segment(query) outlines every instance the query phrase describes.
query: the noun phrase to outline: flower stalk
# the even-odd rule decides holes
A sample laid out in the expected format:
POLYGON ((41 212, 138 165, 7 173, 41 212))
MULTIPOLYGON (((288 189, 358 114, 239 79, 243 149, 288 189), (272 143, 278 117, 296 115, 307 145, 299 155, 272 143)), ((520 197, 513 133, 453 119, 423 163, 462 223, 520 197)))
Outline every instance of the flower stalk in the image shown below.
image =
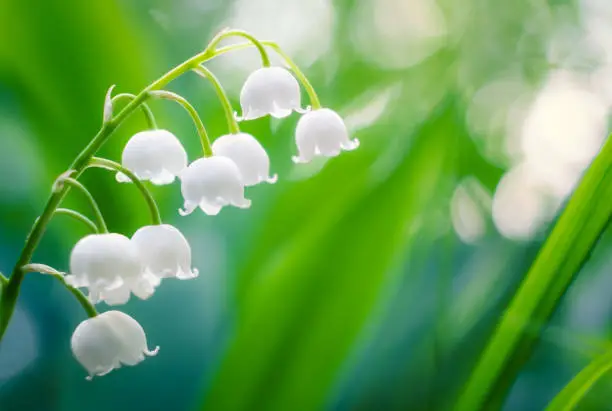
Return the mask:
POLYGON ((156 90, 149 92, 151 97, 166 99, 179 103, 188 113, 192 119, 196 127, 200 140, 203 151, 205 157, 209 157, 213 155, 209 136, 205 127, 195 108, 183 97, 175 93, 164 90, 156 90))
POLYGON ((200 64, 192 69, 194 72, 211 82, 220 101, 223 107, 229 131, 233 134, 241 132, 240 131, 238 124, 234 116, 234 112, 227 94, 216 76, 207 68, 200 64))
POLYGON ((92 157, 88 166, 92 168, 100 168, 117 172, 123 173, 131 180, 141 193, 145 201, 150 212, 152 224, 157 225, 162 224, 161 216, 156 202, 152 195, 145 185, 139 180, 135 174, 118 163, 108 159, 92 157))
POLYGON ((65 177, 61 176, 56 182, 56 188, 61 190, 62 185, 68 185, 80 191, 85 196, 91 207, 96 219, 97 223, 98 232, 108 232, 108 230, 102 213, 96 201, 93 196, 85 186, 77 180, 73 178, 69 177, 65 177))
POLYGON ((82 223, 89 228, 92 232, 97 233, 99 232, 98 227, 94 222, 87 217, 80 213, 74 210, 66 208, 57 208, 54 213, 56 215, 66 215, 82 223))

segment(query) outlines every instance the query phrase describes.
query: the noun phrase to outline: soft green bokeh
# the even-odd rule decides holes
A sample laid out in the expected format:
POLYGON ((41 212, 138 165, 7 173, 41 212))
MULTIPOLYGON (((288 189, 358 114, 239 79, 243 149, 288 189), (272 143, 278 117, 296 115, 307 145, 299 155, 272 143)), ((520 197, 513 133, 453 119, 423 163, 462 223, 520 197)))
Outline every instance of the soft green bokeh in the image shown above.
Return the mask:
MULTIPOLYGON (((267 118, 241 124, 243 130, 256 135, 269 152, 279 183, 248 188, 251 210, 224 209, 219 216, 177 216, 182 203, 179 186, 152 187, 165 220, 179 227, 190 240, 200 277, 189 281, 166 281, 148 301, 133 299, 123 309, 144 325, 150 346, 161 345, 160 355, 89 382, 69 351, 70 334, 85 315, 70 295, 50 278, 33 275, 25 281, 16 315, 0 347, 0 410, 70 411, 75 410, 445 410, 455 401, 498 319, 547 234, 545 223, 528 240, 514 241, 499 235, 491 215, 491 198, 503 174, 518 162, 508 142, 524 118, 511 116, 510 102, 529 102, 553 70, 562 69, 588 77, 604 64, 607 49, 588 50, 564 34, 586 29, 581 19, 587 3, 606 5, 606 1, 386 0, 326 1, 241 0, 63 1, 0 0, 0 272, 9 273, 32 222, 44 206, 51 184, 99 129, 105 91, 114 83, 118 92, 137 92, 168 69, 201 50, 219 28, 237 24, 287 48, 315 86, 324 105, 340 111, 361 143, 360 149, 331 160, 293 166, 295 115, 281 121, 267 118), (474 204, 463 221, 477 234, 472 238, 458 227, 452 204, 461 193, 474 204), (492 84, 500 87, 487 94, 481 90, 492 84)), ((504 406, 506 410, 541 410, 567 382, 608 344, 611 284, 608 234, 573 284, 513 386, 504 406)), ((130 235, 149 220, 147 208, 133 185, 116 183, 113 174, 93 169, 82 178, 102 207, 110 229, 130 235)), ((211 86, 190 73, 167 87, 194 103, 213 138, 226 132, 225 118, 211 86)), ((34 260, 67 271, 69 251, 85 229, 63 216, 51 224, 34 260)), ((160 126, 179 135, 193 161, 201 151, 194 126, 183 110, 169 101, 151 102, 160 126)), ((259 62, 249 50, 250 60, 224 56, 209 66, 225 84, 237 111, 240 85, 259 62)), ((134 114, 98 154, 116 160, 130 135, 147 126, 141 113, 134 114)), ((603 379, 581 404, 581 410, 608 410, 612 397, 609 380, 603 379)), ((86 211, 86 204, 75 194, 65 204, 86 211)), ((604 83, 593 83, 597 92, 605 89, 604 83)), ((612 24, 602 13, 602 27, 612 24)))

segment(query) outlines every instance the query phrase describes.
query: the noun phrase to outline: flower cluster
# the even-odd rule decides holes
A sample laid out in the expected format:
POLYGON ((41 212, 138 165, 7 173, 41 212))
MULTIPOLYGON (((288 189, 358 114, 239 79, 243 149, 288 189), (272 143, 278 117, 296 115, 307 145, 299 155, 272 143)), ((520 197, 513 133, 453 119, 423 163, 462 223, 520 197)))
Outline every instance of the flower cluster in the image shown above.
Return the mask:
MULTIPOLYGON (((185 216, 199 208, 208 215, 217 215, 225 205, 248 209, 252 202, 245 197, 245 188, 263 183, 276 183, 278 176, 270 173, 270 159, 265 149, 254 136, 240 131, 238 121, 254 120, 266 116, 285 118, 295 112, 301 114, 295 133, 297 152, 293 159, 294 163, 307 163, 317 156, 333 157, 358 147, 358 140, 350 139, 345 123, 335 111, 322 107, 309 82, 290 59, 275 44, 270 44, 286 61, 291 70, 281 67, 271 67, 264 46, 251 36, 241 31, 229 31, 218 34, 205 51, 175 68, 138 95, 121 94, 111 98, 112 89, 108 91, 104 114, 105 126, 111 122, 119 123, 136 107, 141 106, 149 121, 149 129, 137 133, 130 138, 122 153, 121 164, 94 156, 96 149, 116 127, 104 127, 96 138, 103 139, 89 145, 75 160, 75 169, 62 174, 53 187, 59 203, 69 186, 83 192, 90 201, 97 223, 73 210, 48 207, 52 214, 44 216, 35 223, 34 234, 43 232, 37 224, 46 224, 53 214, 62 212, 81 220, 96 232, 79 240, 72 250, 70 258, 70 273, 65 275, 43 264, 26 264, 17 270, 18 275, 10 281, 21 281, 21 274, 28 271, 46 272, 59 278, 79 300, 90 317, 77 326, 71 340, 72 353, 88 372, 88 378, 106 374, 122 365, 136 365, 147 356, 156 355, 158 348, 149 351, 143 327, 129 315, 114 310, 99 314, 93 305, 103 302, 112 307, 128 303, 132 294, 142 300, 150 298, 165 278, 185 279, 197 278, 198 271, 191 266, 191 249, 187 240, 177 228, 161 222, 156 204, 143 182, 148 181, 156 186, 170 184, 179 179, 184 202, 179 214, 185 216), (93 197, 77 178, 88 166, 114 170, 118 182, 135 184, 143 194, 152 214, 153 224, 138 229, 130 238, 118 233, 109 233, 100 210, 93 197), (263 67, 249 75, 240 93, 241 117, 235 114, 228 98, 215 76, 200 63, 215 56, 217 42, 230 35, 247 37, 261 52, 263 67), (196 110, 182 97, 169 91, 159 90, 159 86, 190 70, 210 80, 215 88, 226 113, 229 131, 211 143, 196 110), (194 120, 203 145, 203 156, 189 163, 187 153, 178 138, 170 131, 157 129, 153 115, 144 100, 156 97, 171 99, 183 105, 194 120), (113 118, 113 105, 120 97, 134 100, 113 118), (311 106, 302 108, 300 81, 309 94, 311 106), (194 64, 195 59, 201 59, 198 65, 194 64), (79 289, 87 290, 85 296, 79 289)), ((34 240, 33 249, 39 237, 28 238, 26 250, 34 240)), ((0 338, 4 329, 0 323, 0 338)))

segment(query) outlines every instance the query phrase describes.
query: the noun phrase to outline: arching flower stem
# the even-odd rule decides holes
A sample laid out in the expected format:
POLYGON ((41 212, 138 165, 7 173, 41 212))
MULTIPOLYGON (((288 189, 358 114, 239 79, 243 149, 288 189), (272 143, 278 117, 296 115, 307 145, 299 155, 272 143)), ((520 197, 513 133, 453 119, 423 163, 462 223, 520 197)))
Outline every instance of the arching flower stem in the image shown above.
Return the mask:
MULTIPOLYGON (((310 82, 294 61, 285 53, 277 43, 269 41, 260 41, 261 44, 274 50, 286 63, 304 88, 309 97, 310 102, 313 109, 317 109, 321 108, 320 100, 314 88, 310 82)), ((226 46, 214 50, 214 55, 215 57, 226 53, 240 50, 252 47, 253 43, 239 43, 226 46)))
MULTIPOLYGON (((153 112, 147 104, 143 102, 140 106, 142 110, 148 125, 150 129, 157 129, 158 127, 153 112)), ((129 93, 123 93, 113 96, 112 101, 113 105, 118 101, 126 99, 127 100, 134 100, 136 97, 136 95, 129 93)))
POLYGON ((234 116, 234 113, 229 99, 218 78, 207 68, 202 65, 200 65, 192 69, 197 74, 211 82, 223 107, 225 114, 229 131, 231 134, 239 133, 240 131, 238 124, 234 116))
POLYGON ((144 183, 138 179, 136 175, 120 164, 111 160, 97 157, 92 157, 88 167, 99 168, 123 173, 131 180, 141 193, 148 206, 150 212, 152 224, 154 225, 158 225, 162 224, 162 220, 156 201, 144 183))
POLYGON ((299 68, 295 62, 283 51, 277 43, 271 42, 263 42, 261 43, 271 48, 280 56, 281 56, 303 86, 308 95, 313 109, 317 109, 321 108, 321 104, 317 94, 312 85, 304 74, 299 68))
POLYGON ((56 215, 61 214, 66 215, 86 225, 89 229, 95 233, 99 232, 96 224, 91 220, 87 217, 80 213, 74 210, 66 208, 57 208, 54 213, 56 215))
POLYGON ((64 277, 64 273, 62 273, 49 266, 42 264, 28 264, 22 267, 22 271, 25 273, 38 272, 45 275, 49 275, 59 281, 68 291, 72 293, 90 318, 97 316, 98 314, 97 310, 88 298, 78 289, 66 283, 64 277))
POLYGON ((183 97, 175 93, 164 90, 155 90, 148 93, 153 97, 166 99, 174 101, 180 104, 190 115, 196 127, 199 136, 205 158, 213 155, 209 137, 205 127, 195 108, 183 97))
POLYGON ((96 220, 97 221, 96 225, 98 228, 98 232, 108 233, 108 231, 103 215, 94 197, 84 185, 75 179, 70 177, 60 177, 56 182, 56 186, 60 191, 63 185, 68 185, 74 188, 79 190, 85 197, 90 204, 96 220))
MULTIPOLYGON (((232 46, 222 48, 215 50, 218 42, 230 35, 236 35, 244 37, 250 40, 251 44, 260 43, 247 33, 239 31, 225 31, 217 35, 202 52, 179 64, 153 82, 139 93, 116 115, 109 120, 104 122, 101 128, 88 144, 77 156, 69 168, 74 171, 74 177, 78 178, 88 165, 91 159, 104 144, 123 121, 145 102, 149 96, 150 91, 162 89, 170 82, 204 62, 226 52, 240 48, 232 46)), ((21 268, 29 263, 55 211, 70 189, 70 185, 65 185, 62 189, 53 191, 49 198, 41 215, 35 221, 20 255, 4 288, 0 301, 0 341, 12 316, 25 274, 21 268)), ((269 63, 265 49, 256 44, 262 56, 262 61, 264 65, 269 63)))
POLYGON ((214 52, 215 49, 219 42, 229 37, 242 37, 248 40, 250 45, 255 46, 258 50, 261 56, 262 64, 263 67, 270 67, 270 62, 269 57, 266 50, 264 46, 264 42, 261 42, 248 32, 241 30, 222 30, 212 39, 207 48, 214 52))

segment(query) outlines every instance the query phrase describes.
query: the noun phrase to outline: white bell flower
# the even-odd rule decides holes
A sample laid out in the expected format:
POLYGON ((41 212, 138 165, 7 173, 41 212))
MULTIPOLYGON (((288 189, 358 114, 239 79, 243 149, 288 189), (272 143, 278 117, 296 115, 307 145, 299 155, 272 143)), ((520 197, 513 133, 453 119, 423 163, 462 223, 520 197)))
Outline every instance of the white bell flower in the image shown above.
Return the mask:
POLYGON ((333 110, 325 108, 310 111, 301 117, 297 125, 295 138, 298 150, 298 156, 293 157, 294 163, 309 163, 316 155, 328 157, 334 157, 340 154, 342 150, 350 151, 356 149, 359 145, 359 141, 356 139, 351 140, 346 126, 342 118, 333 110))
POLYGON ((277 66, 275 67, 264 67, 257 70, 250 74, 242 88, 240 96, 240 100, 242 111, 242 117, 238 120, 249 120, 258 118, 269 114, 276 118, 283 118, 289 116, 292 111, 302 111, 300 107, 301 101, 299 84, 295 78, 287 69, 277 66))
POLYGON ((145 356, 153 356, 157 354, 159 346, 152 350, 148 349, 145 332, 140 324, 130 316, 120 311, 108 311, 83 321, 76 328, 71 339, 71 348, 74 356, 89 374, 86 378, 90 380, 95 376, 103 376, 123 365, 133 366, 144 360, 145 356))
POLYGON ((79 240, 72 250, 70 260, 70 268, 71 274, 65 276, 66 283, 77 288, 84 287, 88 288, 90 301, 94 304, 103 301, 110 305, 124 304, 129 300, 131 292, 141 299, 148 299, 160 283, 160 279, 144 270, 139 253, 135 245, 125 236, 113 233, 89 235, 79 240))
POLYGON ((142 227, 136 231, 131 240, 136 247, 140 255, 141 260, 145 268, 145 271, 159 278, 165 278, 174 277, 180 279, 190 279, 198 276, 198 270, 191 267, 191 249, 189 244, 181 232, 176 228, 171 225, 164 224, 162 225, 153 225, 142 227))
MULTIPOLYGON (((171 184, 183 169, 187 167, 187 155, 185 150, 178 139, 170 131, 156 129, 139 132, 130 138, 123 151, 122 156, 122 165, 131 171, 141 180, 150 180, 153 184, 160 185, 171 184)), ((116 178, 119 182, 130 182, 131 180, 122 173, 117 173, 116 178)))
POLYGON ((263 181, 274 184, 277 180, 277 175, 269 176, 270 162, 269 158, 265 150, 258 140, 251 135, 246 133, 240 132, 241 133, 223 135, 215 140, 212 145, 212 149, 215 155, 227 157, 234 161, 239 169, 245 186, 253 186, 263 181))
POLYGON ((181 175, 181 189, 184 200, 184 209, 178 211, 183 216, 191 213, 199 206, 207 215, 215 215, 219 213, 223 206, 232 205, 241 208, 249 208, 252 202, 244 197, 244 183, 238 166, 229 158, 221 156, 213 156, 201 158, 191 163, 181 175))

